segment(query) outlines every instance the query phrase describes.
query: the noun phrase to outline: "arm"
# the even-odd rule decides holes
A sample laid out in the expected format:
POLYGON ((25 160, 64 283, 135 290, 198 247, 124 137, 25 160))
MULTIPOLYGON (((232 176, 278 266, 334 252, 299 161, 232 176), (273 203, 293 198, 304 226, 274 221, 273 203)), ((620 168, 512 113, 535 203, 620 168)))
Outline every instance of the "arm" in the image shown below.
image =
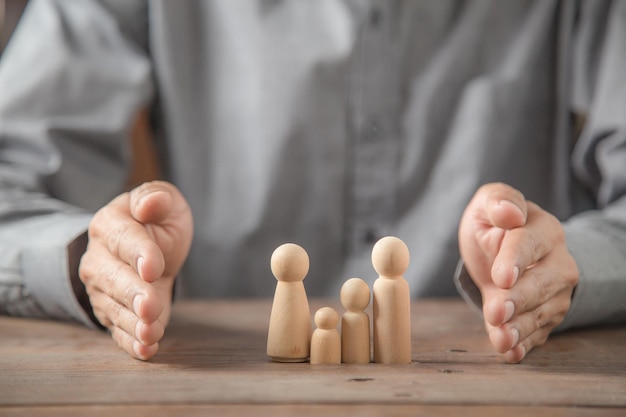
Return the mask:
POLYGON ((9 314, 75 320, 93 326, 88 313, 77 300, 74 289, 81 290, 77 277, 78 258, 86 245, 84 234, 95 210, 123 190, 129 166, 128 134, 135 113, 152 96, 149 61, 109 12, 95 2, 33 1, 29 5, 0 62, 0 219, 0 311, 9 314))

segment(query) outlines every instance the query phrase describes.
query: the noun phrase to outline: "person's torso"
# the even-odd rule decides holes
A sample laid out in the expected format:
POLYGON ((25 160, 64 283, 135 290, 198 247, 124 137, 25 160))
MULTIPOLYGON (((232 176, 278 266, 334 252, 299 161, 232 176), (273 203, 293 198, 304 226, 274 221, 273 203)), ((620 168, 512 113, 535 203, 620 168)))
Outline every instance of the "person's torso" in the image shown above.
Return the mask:
POLYGON ((273 249, 284 242, 297 242, 309 252, 311 268, 305 285, 310 295, 336 295, 343 281, 357 275, 371 284, 376 276, 369 259, 372 245, 381 236, 396 235, 409 245, 412 261, 406 276, 414 296, 454 294, 452 275, 458 260, 457 228, 464 207, 480 184, 500 180, 520 189, 526 196, 562 218, 570 214, 569 138, 566 106, 558 92, 563 73, 562 35, 570 22, 557 1, 402 1, 327 1, 246 1, 150 2, 150 47, 159 95, 159 111, 163 119, 158 131, 167 178, 179 186, 191 204, 196 227, 193 247, 182 278, 184 296, 271 295, 275 286, 268 264, 273 249))

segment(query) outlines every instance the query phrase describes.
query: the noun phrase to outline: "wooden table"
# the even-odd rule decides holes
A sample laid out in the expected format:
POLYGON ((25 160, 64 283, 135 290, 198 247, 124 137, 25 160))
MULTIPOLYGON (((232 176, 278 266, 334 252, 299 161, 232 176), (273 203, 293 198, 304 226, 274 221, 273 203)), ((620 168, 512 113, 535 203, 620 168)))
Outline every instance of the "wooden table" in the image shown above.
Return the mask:
MULTIPOLYGON (((626 327, 600 328, 574 331, 552 337, 546 345, 531 352, 521 365, 506 365, 489 344, 480 320, 461 300, 420 300, 412 306, 413 363, 409 365, 338 365, 282 364, 269 362, 265 354, 266 334, 270 308, 270 301, 207 301, 185 302, 175 305, 172 321, 158 355, 149 362, 133 360, 115 346, 107 334, 73 325, 43 321, 0 317, 0 415, 66 416, 77 415, 127 416, 206 415, 299 415, 353 415, 513 416, 520 415, 545 416, 626 416, 626 327)), ((315 299, 311 304, 312 311, 325 304, 315 299)))

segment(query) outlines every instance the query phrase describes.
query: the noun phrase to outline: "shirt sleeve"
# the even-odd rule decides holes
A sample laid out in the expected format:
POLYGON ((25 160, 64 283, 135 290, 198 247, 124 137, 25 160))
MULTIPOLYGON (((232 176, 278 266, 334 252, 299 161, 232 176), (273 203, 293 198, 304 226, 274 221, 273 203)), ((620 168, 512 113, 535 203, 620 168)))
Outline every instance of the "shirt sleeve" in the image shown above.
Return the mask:
POLYGON ((561 328, 622 321, 626 319, 626 216, 626 78, 623 73, 626 66, 626 50, 623 43, 626 38, 626 2, 613 1, 602 4, 584 4, 582 12, 581 26, 574 55, 574 81, 572 105, 575 111, 587 114, 587 121, 574 149, 572 161, 575 175, 595 197, 596 208, 576 215, 564 222, 565 233, 569 251, 575 257, 579 270, 579 282, 570 310, 561 328), (603 8, 606 13, 606 20, 596 18, 603 8))
POLYGON ((76 297, 76 276, 81 247, 92 213, 124 189, 131 162, 129 134, 135 114, 152 98, 151 66, 145 52, 111 10, 94 1, 31 0, 0 60, 0 200, 0 313, 13 315, 71 320, 94 326, 90 309, 76 297))
MULTIPOLYGON (((623 73, 626 66, 626 50, 623 42, 626 37, 626 2, 590 2, 584 4, 580 20, 580 28, 574 53, 573 110, 587 115, 587 121, 573 151, 572 164, 576 177, 594 197, 596 207, 577 214, 563 222, 568 249, 576 261, 579 271, 579 282, 575 290, 570 308, 563 322, 557 327, 557 331, 575 327, 626 322, 626 220, 626 78, 623 73), (608 16, 607 20, 599 19, 601 15, 608 16)), ((465 300, 481 312, 482 308, 481 294, 461 262, 454 277, 457 288, 465 300)))

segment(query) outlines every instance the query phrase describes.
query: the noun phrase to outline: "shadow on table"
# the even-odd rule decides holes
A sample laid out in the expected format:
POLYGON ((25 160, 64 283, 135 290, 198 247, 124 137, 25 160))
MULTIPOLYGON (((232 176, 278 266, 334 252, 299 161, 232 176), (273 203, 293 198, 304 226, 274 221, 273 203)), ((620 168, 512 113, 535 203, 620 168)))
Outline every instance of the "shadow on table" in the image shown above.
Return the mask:
POLYGON ((248 328, 233 329, 232 326, 220 326, 214 323, 206 323, 200 320, 196 321, 187 319, 183 320, 178 319, 174 316, 160 344, 159 352, 150 362, 158 364, 166 364, 176 367, 190 369, 216 368, 234 366, 240 367, 246 364, 268 362, 265 355, 266 341, 266 332, 248 328))
POLYGON ((551 373, 558 372, 572 374, 596 374, 622 376, 626 376, 626 357, 623 353, 626 345, 626 332, 623 326, 604 326, 590 328, 578 329, 552 335, 545 345, 534 349, 523 362, 524 367, 535 372, 542 372, 551 373))

